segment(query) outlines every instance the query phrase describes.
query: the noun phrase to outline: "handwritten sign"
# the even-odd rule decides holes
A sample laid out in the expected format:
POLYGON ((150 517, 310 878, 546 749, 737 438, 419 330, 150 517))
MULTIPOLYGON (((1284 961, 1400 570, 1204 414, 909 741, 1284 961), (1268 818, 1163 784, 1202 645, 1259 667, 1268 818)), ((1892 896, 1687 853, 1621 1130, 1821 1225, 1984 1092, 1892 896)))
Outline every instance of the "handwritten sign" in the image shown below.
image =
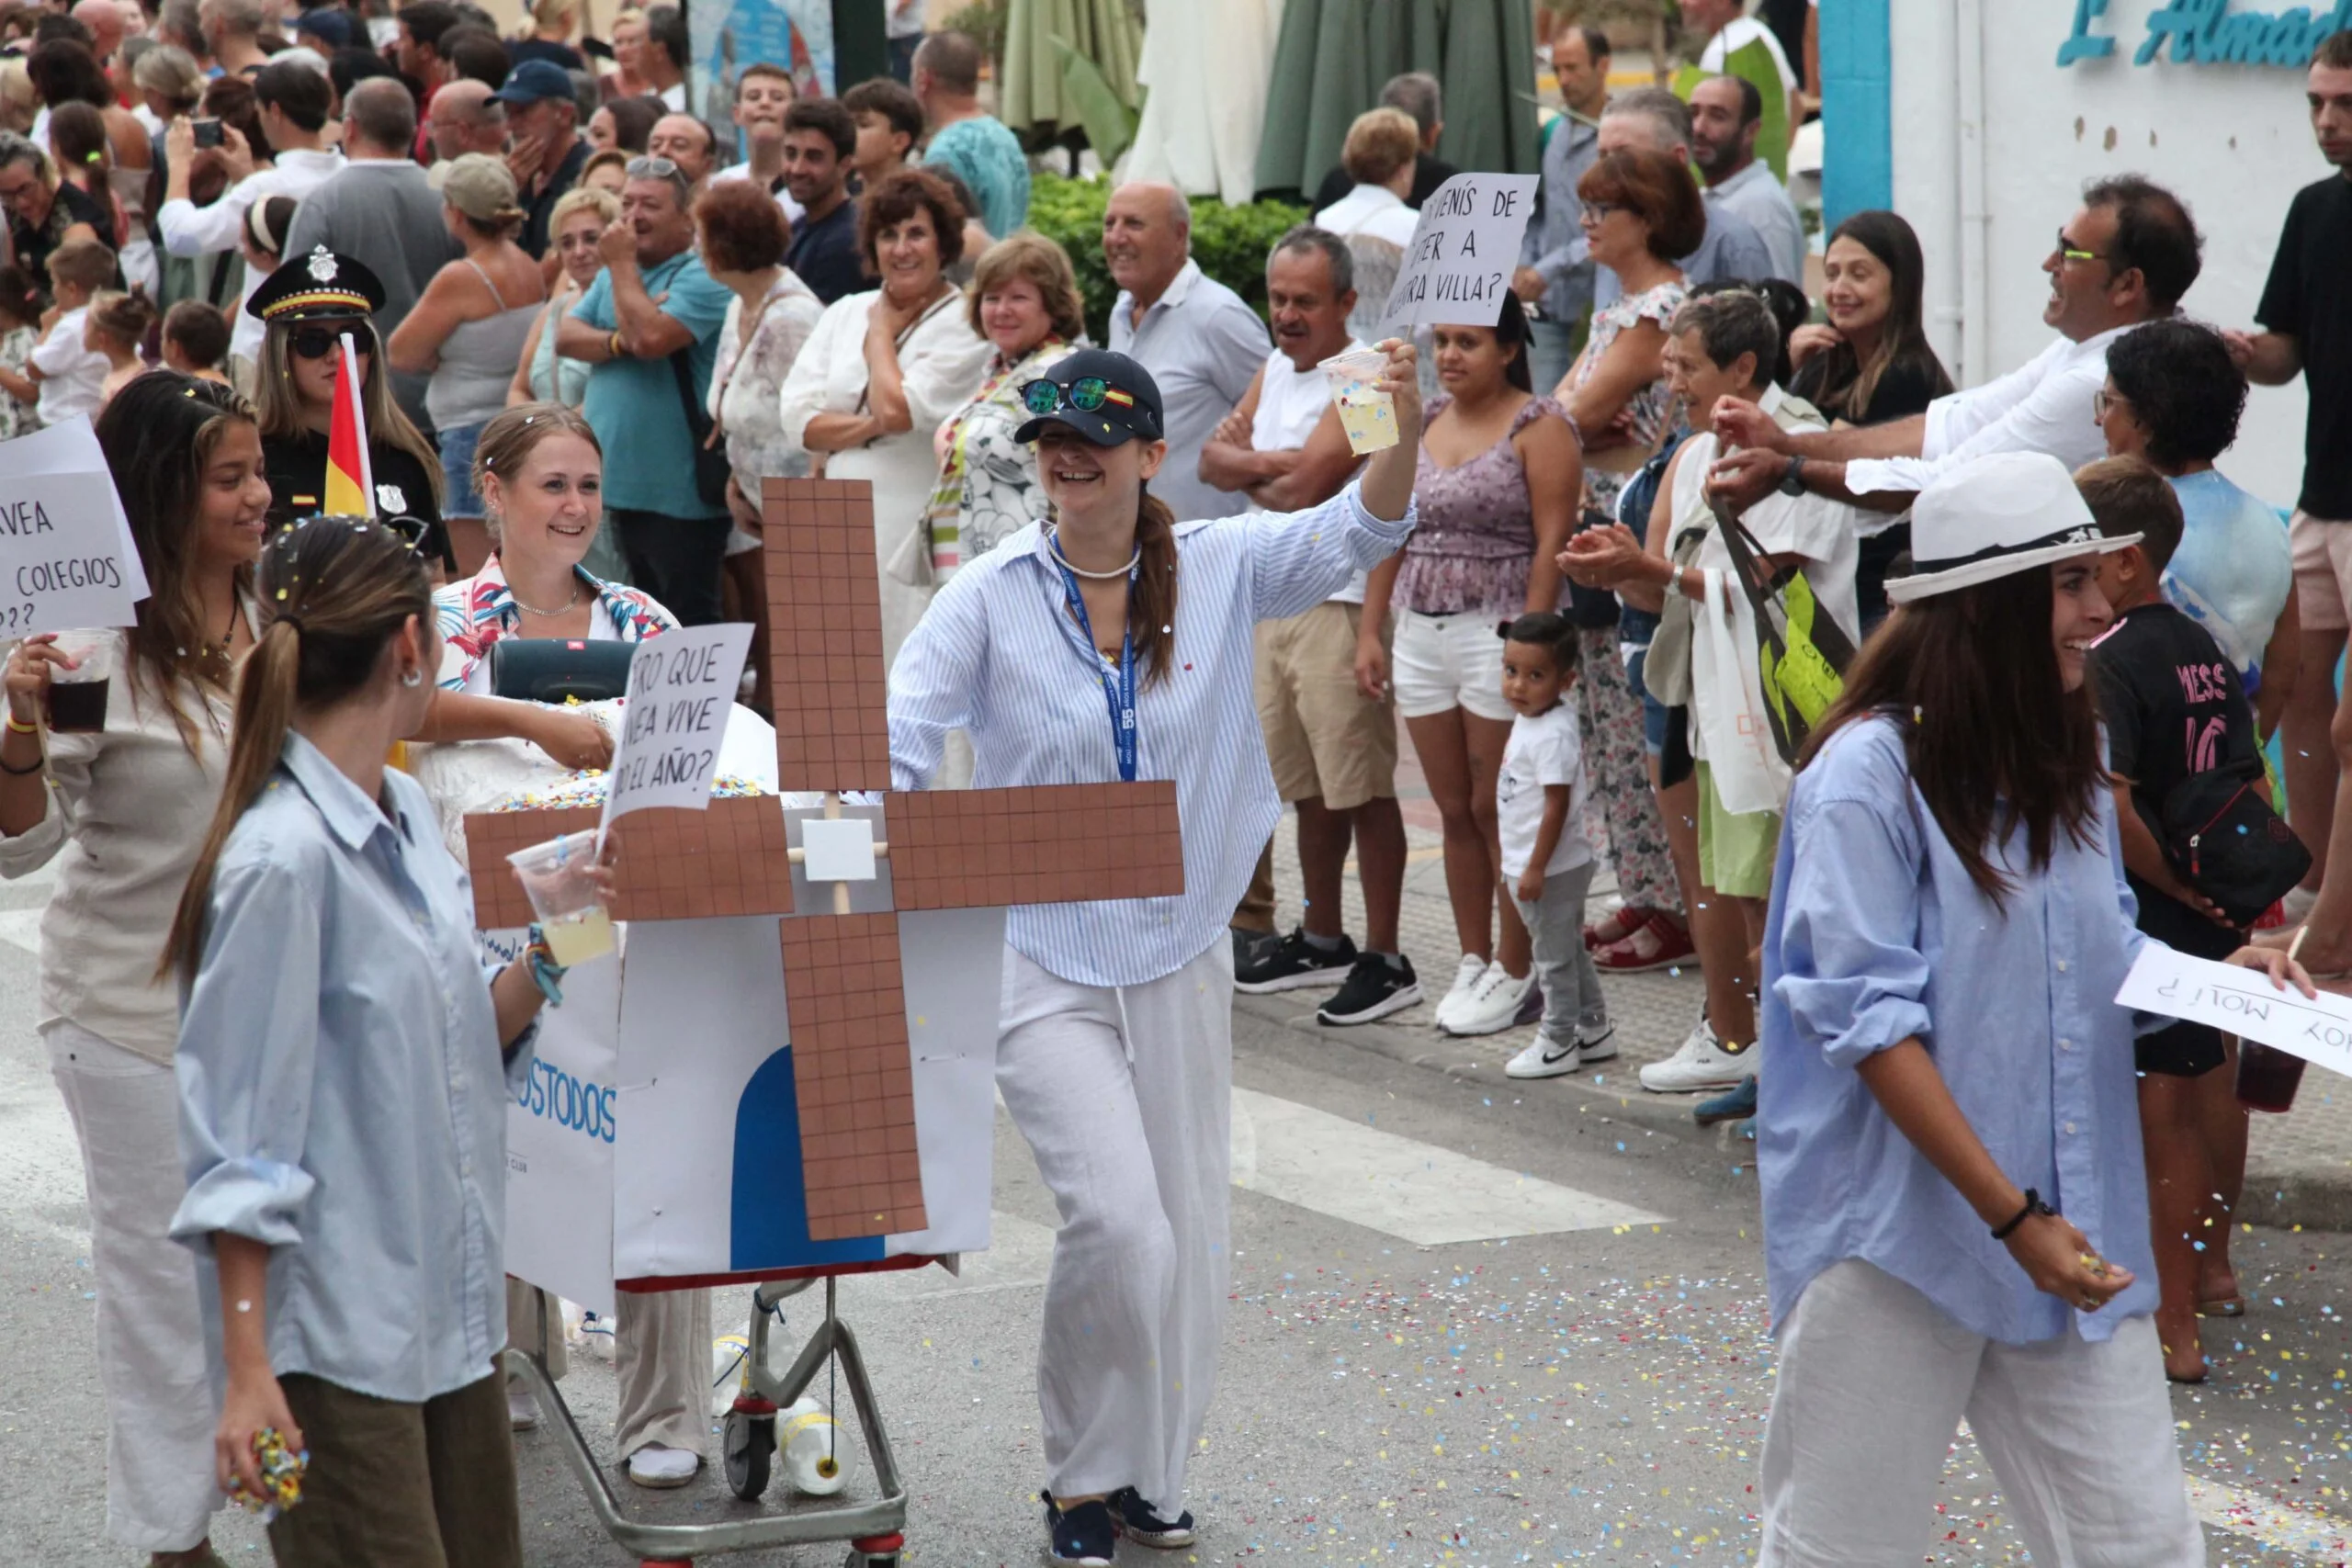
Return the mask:
POLYGON ((640 645, 632 660, 623 716, 623 730, 612 765, 602 825, 605 827, 630 811, 657 807, 706 809, 753 628, 746 623, 671 630, 640 645))
POLYGON ((1384 310, 1384 326, 1392 332, 1426 324, 1492 326, 1499 320, 1540 179, 1534 175, 1463 174, 1445 181, 1422 205, 1410 252, 1407 254, 1384 310))
POLYGON ((148 585, 102 450, 86 418, 79 418, 0 445, 0 637, 19 637, 33 632, 130 626, 134 620, 134 604, 148 595, 148 585))
POLYGON ((2188 956, 2151 942, 2132 967, 2114 999, 2119 1005, 2200 1023, 2283 1050, 2338 1074, 2352 1076, 2352 999, 2324 990, 2314 999, 2291 987, 2278 989, 2260 972, 2188 956))

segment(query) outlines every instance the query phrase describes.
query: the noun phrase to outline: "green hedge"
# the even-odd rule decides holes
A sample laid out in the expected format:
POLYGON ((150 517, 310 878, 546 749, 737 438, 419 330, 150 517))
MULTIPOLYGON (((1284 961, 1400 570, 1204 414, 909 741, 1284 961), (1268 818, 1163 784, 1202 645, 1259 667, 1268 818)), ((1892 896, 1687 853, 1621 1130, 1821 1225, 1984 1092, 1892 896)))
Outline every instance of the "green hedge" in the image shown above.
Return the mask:
MULTIPOLYGON (((1071 258, 1085 301, 1090 333, 1098 344, 1107 344, 1109 314, 1119 290, 1103 262, 1101 239, 1102 219, 1111 188, 1107 179, 1074 180, 1046 173, 1034 175, 1029 216, 1030 226, 1062 245, 1071 258)), ((1234 208, 1209 197, 1192 197, 1192 254, 1205 274, 1235 290, 1262 315, 1265 310, 1264 273, 1267 255, 1283 232, 1309 218, 1306 209, 1269 200, 1234 208)))

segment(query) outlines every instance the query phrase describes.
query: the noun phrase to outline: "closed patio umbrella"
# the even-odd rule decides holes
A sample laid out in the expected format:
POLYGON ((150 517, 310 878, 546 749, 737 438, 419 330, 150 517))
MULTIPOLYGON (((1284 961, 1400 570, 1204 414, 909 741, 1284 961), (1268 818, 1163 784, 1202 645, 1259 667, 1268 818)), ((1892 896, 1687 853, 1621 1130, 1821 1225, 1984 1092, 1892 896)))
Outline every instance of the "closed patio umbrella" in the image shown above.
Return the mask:
POLYGON ((1141 101, 1135 71, 1142 37, 1125 0, 1012 0, 1008 9, 998 117, 1031 146, 1073 126, 1083 126, 1106 163, 1124 145, 1141 101), (1116 134, 1116 145, 1102 146, 1102 138, 1116 134))

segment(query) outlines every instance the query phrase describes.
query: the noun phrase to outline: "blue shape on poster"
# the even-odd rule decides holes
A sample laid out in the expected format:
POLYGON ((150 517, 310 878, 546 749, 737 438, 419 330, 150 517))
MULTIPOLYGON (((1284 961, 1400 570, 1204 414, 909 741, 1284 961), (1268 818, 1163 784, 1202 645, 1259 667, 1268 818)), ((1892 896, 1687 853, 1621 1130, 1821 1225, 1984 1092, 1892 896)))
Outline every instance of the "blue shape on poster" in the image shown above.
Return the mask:
POLYGON ((800 1156, 800 1134, 791 1052, 788 1046, 770 1055, 752 1075, 739 1100, 734 1136, 729 1268, 741 1271, 875 1261, 886 1257, 883 1235, 820 1243, 809 1239, 800 1156))

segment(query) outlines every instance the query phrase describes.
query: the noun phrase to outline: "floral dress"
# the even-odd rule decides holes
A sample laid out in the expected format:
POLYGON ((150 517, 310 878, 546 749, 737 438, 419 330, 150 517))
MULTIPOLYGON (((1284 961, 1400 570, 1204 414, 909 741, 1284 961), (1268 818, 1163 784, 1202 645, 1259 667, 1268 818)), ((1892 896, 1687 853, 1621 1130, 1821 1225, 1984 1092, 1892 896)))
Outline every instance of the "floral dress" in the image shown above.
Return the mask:
POLYGON ((986 378, 972 399, 941 423, 934 441, 942 466, 930 504, 932 556, 935 579, 944 584, 963 563, 982 555, 1029 522, 1045 520, 1049 507, 1037 477, 1035 450, 1012 440, 1013 433, 1030 417, 1019 400, 1019 388, 1041 376, 1074 348, 1057 337, 1050 337, 1018 362, 1008 364, 1001 352, 992 356, 986 378))
MULTIPOLYGON (((1583 387, 1595 372, 1618 335, 1644 320, 1654 321, 1665 332, 1687 296, 1687 288, 1679 279, 1657 285, 1637 295, 1623 297, 1593 314, 1587 348, 1573 367, 1562 389, 1566 394, 1583 387)), ((1667 378, 1662 375, 1634 393, 1625 403, 1631 424, 1631 446, 1645 451, 1654 448, 1662 437, 1673 400, 1667 378)), ((1615 515, 1616 495, 1631 475, 1587 468, 1587 508, 1615 515)))
MULTIPOLYGON (((750 344, 741 346, 741 299, 730 302, 721 329, 708 398, 709 411, 719 426, 729 459, 745 496, 757 505, 763 479, 803 477, 809 471, 808 453, 783 436, 778 397, 786 378, 823 312, 824 305, 802 279, 786 267, 771 287, 754 320, 750 344)), ((730 530, 729 555, 758 547, 759 540, 738 526, 730 530)))
MULTIPOLYGON (((33 327, 18 327, 0 334, 0 365, 21 377, 26 375, 30 355, 39 339, 39 332, 33 327)), ((0 392, 0 441, 30 433, 41 427, 35 405, 18 402, 14 397, 0 392)))

